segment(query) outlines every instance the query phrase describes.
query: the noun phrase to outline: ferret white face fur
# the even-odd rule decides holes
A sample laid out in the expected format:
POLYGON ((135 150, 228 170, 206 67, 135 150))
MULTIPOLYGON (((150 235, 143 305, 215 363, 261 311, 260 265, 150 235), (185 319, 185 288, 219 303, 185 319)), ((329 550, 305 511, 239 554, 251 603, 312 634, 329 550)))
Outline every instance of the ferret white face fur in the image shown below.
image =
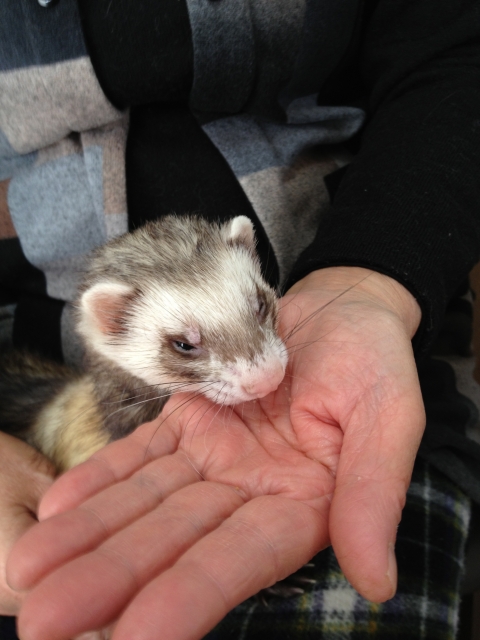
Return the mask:
POLYGON ((240 216, 222 225, 213 224, 196 217, 168 216, 110 243, 99 250, 93 260, 78 302, 79 312, 78 329, 84 340, 88 352, 119 367, 149 385, 156 385, 170 391, 199 391, 214 402, 230 405, 263 397, 277 388, 284 376, 287 359, 286 349, 277 334, 277 304, 275 294, 262 277, 256 252, 253 225, 247 217, 240 216))

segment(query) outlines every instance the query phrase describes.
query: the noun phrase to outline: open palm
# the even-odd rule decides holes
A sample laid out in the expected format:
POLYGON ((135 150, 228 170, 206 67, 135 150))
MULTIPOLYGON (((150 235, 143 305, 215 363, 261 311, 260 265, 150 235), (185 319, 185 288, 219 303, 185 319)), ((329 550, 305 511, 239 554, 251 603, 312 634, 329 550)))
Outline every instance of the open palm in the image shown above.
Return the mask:
POLYGON ((358 270, 346 270, 351 285, 344 279, 328 283, 326 269, 282 300, 281 326, 290 354, 288 373, 277 391, 264 399, 234 408, 219 408, 204 399, 178 395, 171 399, 160 418, 121 441, 114 443, 59 480, 47 494, 41 508, 42 523, 28 532, 15 546, 8 565, 9 582, 16 588, 34 588, 26 599, 18 621, 22 640, 66 640, 79 633, 115 622, 114 640, 151 639, 180 640, 200 638, 238 602, 293 572, 331 542, 347 578, 365 597, 380 601, 393 596, 397 575, 392 547, 424 421, 422 405, 409 341, 418 319, 410 327, 401 312, 406 302, 396 282, 382 289, 388 279, 377 274, 367 282, 358 270))

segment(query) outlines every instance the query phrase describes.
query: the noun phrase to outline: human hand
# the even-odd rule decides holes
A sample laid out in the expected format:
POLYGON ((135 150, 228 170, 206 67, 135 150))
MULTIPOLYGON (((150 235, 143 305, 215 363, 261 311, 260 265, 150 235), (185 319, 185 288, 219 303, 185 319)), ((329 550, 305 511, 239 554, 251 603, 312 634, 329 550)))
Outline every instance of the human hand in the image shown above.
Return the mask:
POLYGON ((177 640, 200 638, 239 601, 293 572, 331 541, 344 572, 355 587, 368 598, 381 602, 394 594, 396 577, 393 543, 424 421, 423 407, 409 341, 420 319, 418 305, 405 289, 388 278, 359 269, 337 268, 316 272, 299 283, 284 299, 281 319, 290 352, 289 374, 274 395, 240 407, 220 409, 201 398, 189 401, 179 395, 171 399, 160 419, 142 427, 128 438, 113 444, 59 480, 42 503, 41 518, 61 514, 39 525, 16 545, 9 563, 9 579, 18 589, 37 585, 26 600, 19 619, 20 636, 26 640, 66 639, 84 630, 98 628, 120 616, 113 635, 116 640, 158 638, 177 640))
POLYGON ((36 515, 40 499, 53 481, 54 469, 47 459, 31 447, 18 439, 0 432, 0 615, 16 616, 25 595, 11 589, 6 582, 5 567, 7 558, 13 545, 23 533, 37 523, 36 515))
POLYGON ((329 519, 331 541, 339 564, 350 583, 368 600, 381 601, 393 596, 396 588, 396 568, 394 544, 415 458, 425 426, 425 413, 410 341, 420 324, 421 311, 413 296, 400 284, 386 276, 360 268, 339 267, 314 272, 294 286, 288 294, 296 296, 286 308, 286 326, 300 326, 302 321, 294 320, 296 301, 301 295, 302 317, 311 318, 300 331, 303 339, 296 338, 290 361, 295 384, 290 414, 294 425, 317 419, 325 431, 326 425, 332 425, 332 438, 340 439, 338 460, 331 467, 336 479, 329 519), (309 341, 317 341, 314 355, 310 356, 309 341))

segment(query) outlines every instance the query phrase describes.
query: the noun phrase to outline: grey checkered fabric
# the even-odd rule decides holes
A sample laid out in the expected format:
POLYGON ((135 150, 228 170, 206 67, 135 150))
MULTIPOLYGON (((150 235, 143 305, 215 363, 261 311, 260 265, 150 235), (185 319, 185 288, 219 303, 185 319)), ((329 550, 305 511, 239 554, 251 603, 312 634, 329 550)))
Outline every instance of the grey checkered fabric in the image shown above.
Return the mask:
MULTIPOLYGON (((0 240, 18 238, 25 258, 45 275, 47 295, 55 300, 72 301, 87 252, 128 229, 125 181, 125 152, 129 113, 122 113, 112 106, 101 89, 85 47, 75 0, 62 0, 53 12, 45 11, 35 2, 7 2, 2 5, 0 24, 0 240)), ((218 119, 204 126, 204 130, 227 160, 264 226, 279 262, 282 281, 286 277, 298 256, 315 235, 319 213, 329 200, 322 177, 346 163, 343 151, 313 154, 311 149, 321 143, 340 143, 360 128, 364 119, 363 111, 354 107, 342 108, 318 107, 313 99, 292 101, 288 109, 288 123, 280 125, 247 115, 218 119)), ((62 317, 62 346, 65 359, 73 364, 81 357, 72 331, 71 308, 66 304, 62 317)), ((202 42, 202 18, 193 2, 189 6, 197 50, 202 42)), ((285 32, 293 19, 297 32, 302 23, 304 7, 282 25, 285 32)), ((201 73, 197 68, 192 101, 201 88, 201 73)), ((218 48, 211 52, 207 46, 203 56, 220 55, 218 48)), ((203 57, 196 55, 196 64, 202 65, 203 57)))
POLYGON ((310 564, 289 579, 288 585, 304 592, 294 597, 277 597, 266 594, 249 599, 230 613, 205 639, 212 640, 358 640, 455 640, 458 625, 459 589, 463 567, 463 560, 470 516, 470 501, 451 481, 424 462, 417 461, 397 537, 396 552, 398 563, 398 591, 394 598, 382 604, 375 604, 364 599, 350 586, 341 571, 331 548, 319 553, 310 564))

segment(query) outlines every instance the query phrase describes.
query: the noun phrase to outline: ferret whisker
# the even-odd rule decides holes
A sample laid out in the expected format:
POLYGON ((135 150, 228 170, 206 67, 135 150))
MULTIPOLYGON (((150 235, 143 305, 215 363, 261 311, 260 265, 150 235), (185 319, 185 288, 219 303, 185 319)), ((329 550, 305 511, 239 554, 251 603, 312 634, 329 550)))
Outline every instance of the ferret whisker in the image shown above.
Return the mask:
MULTIPOLYGON (((193 439, 197 430, 198 426, 203 419, 212 408, 213 407, 209 404, 203 413, 200 417, 197 423, 192 432, 190 439, 190 448, 192 445, 193 439)), ((222 408, 222 406, 214 405, 217 411, 211 420, 205 431, 204 438, 204 444, 206 449, 206 443, 205 439, 207 435, 208 429, 222 408)), ((188 423, 185 426, 184 437, 187 431, 188 423)), ((185 452, 186 454, 189 447, 185 446, 185 452)), ((194 413, 191 417, 189 421, 193 419, 194 413)), ((218 392, 216 396, 218 399, 218 392)))
POLYGON ((165 415, 159 426, 155 431, 155 434, 163 423, 166 420, 172 415, 180 409, 192 402, 198 397, 205 393, 208 389, 215 382, 209 382, 201 387, 196 391, 192 392, 192 396, 187 397, 184 401, 169 413, 165 415))
POLYGON ((297 324, 294 328, 288 335, 286 339, 287 341, 300 330, 317 315, 319 314, 336 301, 345 295, 364 281, 369 278, 371 274, 369 274, 357 282, 353 284, 346 289, 335 296, 330 300, 319 308, 310 314, 303 320, 297 324))
MULTIPOLYGON (((203 440, 205 449, 207 449, 207 445, 206 440, 209 429, 212 423, 218 415, 223 408, 224 404, 218 404, 215 400, 215 406, 216 410, 205 430, 203 440)), ((205 417, 208 411, 212 407, 209 407, 204 413, 200 419, 201 421, 205 417)), ((197 427, 199 423, 197 423, 197 426, 192 434, 191 443, 193 442, 193 438, 197 427)), ((216 397, 218 400, 218 393, 216 397)))
MULTIPOLYGON (((156 396, 156 398, 168 397, 173 393, 177 393, 178 391, 190 386, 197 385, 197 382, 186 382, 182 383, 171 383, 163 385, 166 393, 162 396, 156 396), (175 390, 170 388, 175 384, 175 390)), ((103 401, 99 404, 106 405, 117 404, 130 401, 141 397, 146 394, 144 393, 139 394, 127 397, 120 400, 103 401)), ((155 388, 161 389, 160 385, 148 385, 148 389, 155 388)), ((209 382, 207 381, 201 381, 204 382, 209 382)))
MULTIPOLYGON (((332 333, 334 333, 335 329, 331 329, 331 330, 318 337, 317 339, 295 344, 289 347, 287 347, 287 351, 289 356, 309 346, 322 342, 326 342, 326 338, 332 333)), ((344 344, 346 342, 343 340, 336 340, 334 341, 328 341, 329 344, 333 344, 336 343, 340 344, 344 344)))
MULTIPOLYGON (((203 481, 205 479, 203 475, 197 467, 192 462, 188 453, 188 446, 185 440, 185 436, 187 431, 189 422, 194 419, 197 412, 203 407, 199 407, 190 417, 186 424, 182 435, 182 439, 184 442, 184 449, 188 462, 200 477, 203 481)), ((195 393, 193 397, 189 398, 171 412, 165 418, 165 420, 180 408, 184 410, 209 388, 203 388, 200 393, 195 393)), ((191 444, 197 428, 200 422, 206 414, 211 408, 210 400, 204 412, 197 422, 197 425, 194 429, 191 438, 191 444)), ((154 435, 158 432, 157 428, 154 435)), ((162 422, 158 428, 160 428, 163 421, 162 422)), ((153 436, 150 442, 151 443, 153 436)))
MULTIPOLYGON (((302 312, 301 313, 301 308, 297 306, 298 312, 298 317, 289 332, 287 336, 284 337, 284 341, 286 341, 291 337, 289 336, 293 335, 297 328, 301 320, 302 312)), ((292 303, 293 305, 293 300, 292 303)))
POLYGON ((304 343, 299 345, 294 345, 289 352, 290 357, 291 356, 307 348, 313 344, 322 341, 320 340, 317 341, 313 341, 304 343))
POLYGON ((289 356, 296 352, 297 351, 322 341, 320 337, 318 340, 316 340, 306 341, 302 343, 298 343, 289 347, 288 347, 287 351, 289 355, 289 356))
POLYGON ((132 408, 133 407, 144 405, 151 402, 162 399, 168 396, 164 395, 157 395, 159 396, 154 396, 150 398, 147 398, 141 401, 133 403, 123 407, 121 407, 107 414, 107 418, 109 419, 113 416, 117 414, 132 408))
POLYGON ((335 296, 330 300, 319 308, 310 314, 295 327, 286 337, 287 342, 290 339, 309 322, 317 315, 323 311, 329 306, 366 280, 372 275, 368 274, 357 282, 351 285, 346 289, 335 296))
MULTIPOLYGON (((232 422, 232 418, 235 411, 235 407, 234 405, 230 405, 230 410, 228 418, 228 419, 229 420, 224 422, 224 429, 226 433, 228 426, 230 426, 232 422)), ((242 415, 243 413, 243 405, 242 407, 242 415)), ((227 405, 222 404, 223 407, 227 405)), ((242 416, 242 420, 243 422, 243 418, 242 416)))
MULTIPOLYGON (((191 404, 194 402, 201 393, 194 393, 193 397, 189 397, 163 417, 162 421, 160 423, 155 430, 150 439, 145 451, 144 464, 149 450, 154 438, 166 420, 170 418, 173 414, 182 409, 182 412, 191 404)), ((204 478, 198 469, 192 464, 192 468, 196 471, 203 480, 204 478)), ((191 462, 187 454, 187 460, 191 465, 191 462)))
MULTIPOLYGON (((162 399, 166 397, 169 397, 173 394, 169 393, 164 394, 160 394, 146 399, 138 402, 132 403, 124 407, 121 407, 112 412, 108 414, 108 418, 110 418, 114 415, 121 412, 132 408, 133 407, 143 405, 153 401, 162 399)), ((201 392, 201 390, 198 391, 201 392)))
POLYGON ((114 415, 118 411, 124 410, 130 407, 133 407, 152 400, 158 400, 163 398, 167 398, 171 396, 171 392, 166 391, 165 393, 159 394, 152 396, 146 397, 145 398, 146 394, 142 394, 125 398, 121 400, 115 401, 101 401, 98 403, 102 406, 105 406, 123 404, 132 400, 144 397, 144 399, 138 402, 129 404, 116 410, 108 415, 114 415))

